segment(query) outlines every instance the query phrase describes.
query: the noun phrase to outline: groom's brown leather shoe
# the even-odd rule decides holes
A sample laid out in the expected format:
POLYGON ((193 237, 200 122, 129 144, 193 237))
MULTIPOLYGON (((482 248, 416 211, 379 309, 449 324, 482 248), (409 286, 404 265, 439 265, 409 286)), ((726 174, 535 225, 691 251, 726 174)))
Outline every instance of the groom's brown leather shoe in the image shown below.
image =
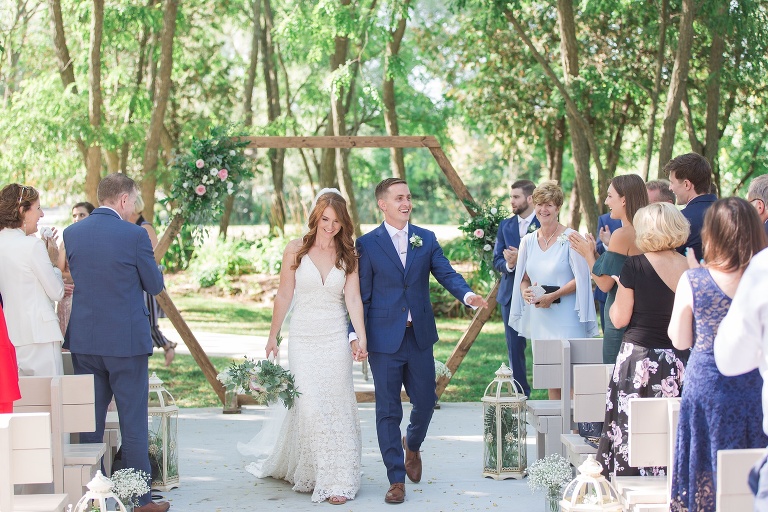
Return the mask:
POLYGON ((404 483, 393 483, 390 487, 385 496, 385 502, 391 504, 399 504, 404 502, 405 496, 405 490, 404 483))
POLYGON ((148 504, 134 508, 134 512, 166 512, 170 507, 170 502, 155 502, 151 501, 148 504))
POLYGON ((411 451, 407 445, 405 435, 402 439, 402 444, 405 451, 405 466, 406 474, 411 481, 415 483, 420 482, 422 474, 422 461, 419 451, 411 451))

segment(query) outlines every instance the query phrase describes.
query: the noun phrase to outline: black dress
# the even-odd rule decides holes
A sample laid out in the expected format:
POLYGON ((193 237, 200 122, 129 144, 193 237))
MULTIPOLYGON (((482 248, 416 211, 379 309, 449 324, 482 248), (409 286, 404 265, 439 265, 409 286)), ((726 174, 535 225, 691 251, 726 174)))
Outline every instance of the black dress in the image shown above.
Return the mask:
POLYGON ((628 399, 633 398, 660 397, 677 397, 681 394, 684 370, 690 351, 679 351, 674 349, 667 333, 674 302, 674 293, 657 274, 645 255, 629 256, 622 269, 620 280, 623 286, 634 290, 634 303, 632 315, 624 335, 606 397, 606 411, 602 434, 598 449, 598 460, 603 467, 603 475, 615 474, 619 476, 662 475, 666 473, 666 467, 642 468, 630 467, 628 463, 628 399))

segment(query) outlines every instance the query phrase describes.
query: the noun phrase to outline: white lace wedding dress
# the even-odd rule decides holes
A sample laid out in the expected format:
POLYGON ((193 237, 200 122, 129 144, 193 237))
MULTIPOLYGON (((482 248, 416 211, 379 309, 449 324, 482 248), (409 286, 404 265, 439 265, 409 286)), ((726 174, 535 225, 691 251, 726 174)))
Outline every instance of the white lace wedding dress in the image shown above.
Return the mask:
POLYGON ((348 318, 343 296, 346 277, 343 271, 334 267, 323 281, 320 271, 306 254, 295 272, 295 292, 288 344, 289 365, 300 395, 285 417, 274 442, 259 435, 246 445, 237 446, 244 455, 256 456, 257 460, 246 467, 247 471, 260 478, 271 476, 292 483, 294 491, 305 492, 313 491, 312 502, 321 502, 332 496, 342 496, 353 500, 361 484, 361 433, 352 378, 352 357, 347 334, 348 318))

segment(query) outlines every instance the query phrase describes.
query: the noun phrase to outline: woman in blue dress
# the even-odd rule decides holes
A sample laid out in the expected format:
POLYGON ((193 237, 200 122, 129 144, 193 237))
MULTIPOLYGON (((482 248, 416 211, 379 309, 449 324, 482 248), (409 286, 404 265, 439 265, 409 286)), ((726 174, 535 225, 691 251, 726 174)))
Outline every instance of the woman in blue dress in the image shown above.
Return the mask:
MULTIPOLYGON (((594 300, 587 262, 580 254, 571 249, 568 236, 575 231, 559 223, 558 217, 564 198, 562 190, 555 181, 546 181, 535 189, 532 195, 536 215, 540 223, 540 228, 524 237, 521 241, 512 296, 509 325, 528 339, 560 339, 594 337, 598 332, 594 300)), ((559 399, 559 389, 550 391, 550 399, 559 399)))
POLYGON ((723 376, 718 370, 713 354, 714 342, 720 323, 728 311, 742 275, 752 256, 764 248, 766 241, 756 210, 743 199, 732 197, 716 201, 706 213, 701 233, 703 244, 705 266, 686 271, 679 281, 668 334, 676 348, 682 350, 693 346, 686 370, 676 442, 674 468, 672 475, 671 510, 676 512, 694 510, 701 512, 715 512, 717 450, 728 449, 764 448, 768 443, 762 427, 763 415, 761 404, 762 379, 757 369, 736 377, 723 376))

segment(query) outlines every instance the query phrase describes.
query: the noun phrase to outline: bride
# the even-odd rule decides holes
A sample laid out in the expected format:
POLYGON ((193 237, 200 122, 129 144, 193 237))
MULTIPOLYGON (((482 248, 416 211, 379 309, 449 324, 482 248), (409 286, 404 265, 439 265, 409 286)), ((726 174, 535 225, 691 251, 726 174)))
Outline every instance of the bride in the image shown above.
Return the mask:
POLYGON ((267 357, 278 355, 277 335, 293 302, 290 326, 289 363, 300 395, 284 419, 275 440, 263 431, 248 444, 237 446, 243 455, 257 455, 257 461, 247 465, 246 470, 260 478, 271 476, 292 483, 296 492, 313 492, 311 501, 341 504, 355 497, 361 482, 361 434, 352 377, 352 359, 358 361, 367 358, 366 338, 348 342, 348 323, 350 319, 357 333, 365 333, 357 267, 357 257, 352 239, 353 227, 344 199, 336 189, 322 189, 309 216, 309 231, 302 239, 292 240, 285 249, 266 352, 267 357))

